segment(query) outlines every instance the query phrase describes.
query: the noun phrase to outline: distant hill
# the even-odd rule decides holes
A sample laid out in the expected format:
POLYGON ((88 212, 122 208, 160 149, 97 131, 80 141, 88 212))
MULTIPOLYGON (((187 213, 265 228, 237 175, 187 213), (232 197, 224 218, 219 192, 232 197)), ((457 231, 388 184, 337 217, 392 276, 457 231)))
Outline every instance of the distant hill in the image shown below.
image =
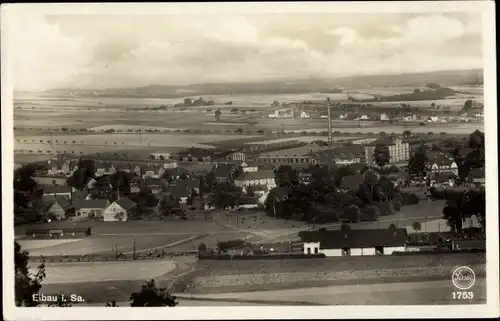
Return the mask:
POLYGON ((236 94, 290 94, 310 92, 329 92, 332 88, 347 87, 356 88, 370 86, 419 86, 430 83, 435 83, 444 87, 451 86, 482 84, 483 74, 482 68, 472 70, 459 70, 401 74, 356 76, 327 79, 318 79, 256 82, 236 83, 215 83, 195 84, 183 86, 167 85, 151 85, 143 87, 98 90, 66 89, 59 89, 47 91, 47 93, 56 94, 72 93, 79 96, 120 97, 144 97, 173 98, 184 97, 188 93, 192 96, 236 94))

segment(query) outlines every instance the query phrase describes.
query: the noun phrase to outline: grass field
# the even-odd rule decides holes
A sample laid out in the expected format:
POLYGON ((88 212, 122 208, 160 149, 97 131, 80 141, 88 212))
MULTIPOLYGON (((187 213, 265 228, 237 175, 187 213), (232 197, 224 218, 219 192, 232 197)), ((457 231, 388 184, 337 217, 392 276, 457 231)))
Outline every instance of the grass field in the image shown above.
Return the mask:
MULTIPOLYGON (((109 281, 132 280, 140 280, 143 282, 148 279, 161 276, 173 271, 176 266, 174 262, 164 261, 134 261, 125 263, 121 262, 80 263, 64 264, 54 264, 50 263, 46 264, 46 271, 47 277, 42 284, 72 283, 85 282, 98 282, 109 281)), ((33 266, 31 271, 36 271, 35 266, 33 266)))

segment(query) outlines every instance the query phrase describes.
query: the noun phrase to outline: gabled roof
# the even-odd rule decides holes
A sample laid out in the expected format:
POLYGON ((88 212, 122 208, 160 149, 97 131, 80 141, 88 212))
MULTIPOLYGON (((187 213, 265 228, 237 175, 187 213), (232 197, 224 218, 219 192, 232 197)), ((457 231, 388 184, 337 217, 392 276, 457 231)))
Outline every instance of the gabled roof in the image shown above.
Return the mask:
POLYGON ((353 190, 357 190, 362 182, 364 182, 364 176, 360 174, 354 174, 356 175, 352 175, 344 176, 341 181, 341 185, 349 189, 353 190))
POLYGON ((299 233, 299 234, 303 242, 320 242, 320 248, 323 249, 359 248, 371 248, 379 246, 401 246, 407 243, 408 237, 407 230, 403 228, 404 229, 370 229, 366 230, 332 231, 304 231, 299 233))
POLYGON ((246 172, 234 180, 245 181, 251 180, 266 179, 272 179, 276 176, 273 170, 258 170, 260 171, 250 172, 246 172))
POLYGON ((114 202, 125 210, 128 210, 136 206, 137 206, 137 204, 127 197, 123 197, 121 198, 120 198, 114 202))
POLYGON ((107 205, 108 202, 107 199, 82 199, 84 200, 79 200, 75 202, 74 201, 73 207, 76 209, 90 209, 88 208, 95 209, 104 209, 107 205))
POLYGON ((42 201, 44 205, 45 209, 47 209, 51 207, 57 202, 63 209, 67 209, 71 208, 71 202, 68 196, 64 195, 65 196, 57 195, 58 196, 50 195, 45 195, 42 197, 42 201))
POLYGON ((71 193, 72 191, 72 190, 71 186, 48 186, 43 188, 43 194, 54 194, 71 193))

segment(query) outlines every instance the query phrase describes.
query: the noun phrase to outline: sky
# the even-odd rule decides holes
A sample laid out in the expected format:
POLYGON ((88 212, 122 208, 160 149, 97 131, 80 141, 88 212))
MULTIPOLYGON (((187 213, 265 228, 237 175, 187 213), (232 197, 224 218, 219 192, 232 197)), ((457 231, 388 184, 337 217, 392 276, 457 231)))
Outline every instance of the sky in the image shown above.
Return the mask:
POLYGON ((329 13, 307 14, 271 14, 143 15, 56 15, 44 16, 33 12, 22 19, 13 19, 9 27, 14 85, 14 89, 34 91, 58 88, 117 88, 156 85, 181 85, 212 82, 251 82, 267 80, 301 80, 311 78, 332 78, 348 76, 483 68, 482 49, 481 16, 476 13, 448 13, 396 14, 392 13, 362 14, 333 14, 329 13))

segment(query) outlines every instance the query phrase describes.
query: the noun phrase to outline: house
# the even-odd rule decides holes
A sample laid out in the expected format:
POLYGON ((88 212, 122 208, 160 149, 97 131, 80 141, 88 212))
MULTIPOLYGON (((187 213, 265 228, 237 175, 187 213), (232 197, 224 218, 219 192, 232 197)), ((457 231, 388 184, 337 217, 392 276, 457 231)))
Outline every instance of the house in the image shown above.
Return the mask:
POLYGON ((102 213, 103 221, 126 221, 136 213, 137 209, 137 204, 131 200, 127 197, 123 197, 118 199, 107 207, 102 213))
POLYGON ((228 155, 227 159, 230 160, 241 161, 245 161, 247 156, 245 152, 239 151, 237 152, 235 152, 228 155))
POLYGON ((90 195, 88 190, 86 189, 82 190, 74 190, 72 193, 72 199, 71 197, 72 202, 77 202, 75 201, 83 200, 89 198, 90 195))
POLYGON ((317 164, 317 159, 313 155, 314 153, 328 149, 330 147, 314 142, 301 146, 282 150, 278 150, 270 152, 260 154, 259 161, 266 163, 272 163, 278 165, 300 165, 307 166, 311 164, 317 164))
POLYGON ((390 120, 389 116, 385 113, 382 113, 380 116, 380 121, 388 121, 390 120))
POLYGON ((340 230, 332 231, 305 231, 298 233, 304 243, 304 254, 323 254, 328 257, 349 256, 362 256, 385 255, 390 255, 395 252, 405 252, 408 239, 407 229, 380 229, 358 230, 350 230, 344 231, 340 230))
POLYGON ((109 201, 106 199, 82 199, 74 202, 73 206, 75 210, 75 219, 96 218, 101 218, 103 212, 109 205, 109 201))
POLYGON ((188 199, 192 194, 187 184, 183 183, 177 184, 178 183, 167 186, 166 195, 170 195, 176 199, 178 199, 180 204, 187 204, 188 199))
POLYGON ((161 179, 157 178, 153 178, 147 177, 142 180, 142 186, 149 188, 153 194, 157 194, 161 193, 162 187, 162 183, 161 179))
POLYGON ((67 185, 67 177, 63 175, 55 175, 47 176, 49 175, 39 176, 38 175, 33 177, 33 180, 40 186, 62 186, 67 185))
POLYGON ((357 191, 359 187, 360 184, 364 182, 365 179, 363 174, 355 174, 355 175, 351 175, 345 176, 341 179, 341 187, 348 190, 353 190, 357 191))
POLYGON ((304 119, 306 118, 310 118, 310 114, 306 113, 307 112, 302 111, 300 115, 300 118, 304 119))
POLYGON ((347 165, 356 163, 360 163, 364 156, 364 147, 359 145, 351 145, 347 146, 343 146, 330 149, 322 151, 315 152, 310 154, 311 157, 315 158, 318 164, 329 164, 333 163, 339 165, 347 165))
POLYGON ((444 172, 446 173, 441 173, 433 174, 430 179, 430 186, 433 187, 454 187, 456 184, 456 174, 455 174, 451 172, 444 172))
POLYGON ((167 152, 155 152, 150 154, 150 157, 155 160, 167 160, 171 159, 171 153, 167 152))
POLYGON ((42 189, 42 195, 46 196, 47 195, 62 196, 66 196, 71 200, 73 190, 71 186, 47 186, 42 189))
POLYGON ((141 168, 142 178, 158 178, 162 177, 162 176, 166 170, 159 164, 143 164, 138 166, 141 168))
POLYGON ((458 176, 458 167, 454 160, 452 156, 441 152, 433 152, 431 151, 426 153, 428 159, 427 164, 427 170, 432 173, 436 174, 439 173, 443 173, 450 172, 458 176))
POLYGON ((439 117, 437 116, 430 116, 429 118, 428 116, 427 122, 431 123, 432 122, 439 122, 439 117))
POLYGON ((245 172, 234 180, 235 185, 240 187, 260 185, 265 185, 270 189, 276 187, 275 178, 275 174, 273 170, 262 170, 254 172, 245 172))
POLYGON ((485 186, 485 173, 484 169, 480 168, 472 168, 469 173, 468 176, 468 182, 477 186, 477 185, 481 186, 485 186))
POLYGON ((191 178, 192 175, 190 171, 182 167, 175 167, 177 168, 166 169, 164 174, 166 174, 174 180, 180 179, 185 177, 186 178, 191 178))
POLYGON ((220 181, 225 181, 229 180, 233 178, 238 166, 235 164, 224 163, 222 164, 217 163, 215 166, 214 171, 214 176, 215 180, 220 181))
POLYGON ((68 214, 72 211, 73 208, 71 204, 70 198, 66 196, 59 196, 45 195, 42 199, 44 205, 44 212, 57 220, 61 220, 67 218, 68 214))
POLYGON ((73 167, 76 166, 76 162, 73 162, 69 160, 57 159, 52 159, 47 161, 47 164, 48 170, 47 174, 51 176, 56 175, 69 175, 71 172, 73 167))
POLYGON ((408 142, 403 142, 400 138, 394 137, 383 137, 365 145, 365 160, 367 164, 371 165, 375 163, 374 152, 377 145, 387 146, 389 150, 389 161, 392 163, 396 162, 407 161, 410 157, 410 148, 408 142))
POLYGON ((339 116, 340 121, 341 120, 344 120, 348 118, 348 114, 346 113, 342 114, 339 116))
POLYGON ((58 229, 50 228, 43 228, 27 229, 26 234, 27 238, 39 239, 54 238, 58 238, 62 236, 71 236, 80 238, 90 236, 91 234, 91 228, 87 227, 83 228, 83 227, 78 228, 72 227, 66 227, 58 229))
POLYGON ((306 185, 310 184, 310 183, 312 179, 312 173, 304 172, 300 172, 298 175, 298 181, 300 184, 304 184, 306 185))
POLYGON ((259 170, 259 166, 255 164, 253 164, 246 162, 244 162, 240 164, 241 168, 242 168, 243 172, 255 172, 259 170))

